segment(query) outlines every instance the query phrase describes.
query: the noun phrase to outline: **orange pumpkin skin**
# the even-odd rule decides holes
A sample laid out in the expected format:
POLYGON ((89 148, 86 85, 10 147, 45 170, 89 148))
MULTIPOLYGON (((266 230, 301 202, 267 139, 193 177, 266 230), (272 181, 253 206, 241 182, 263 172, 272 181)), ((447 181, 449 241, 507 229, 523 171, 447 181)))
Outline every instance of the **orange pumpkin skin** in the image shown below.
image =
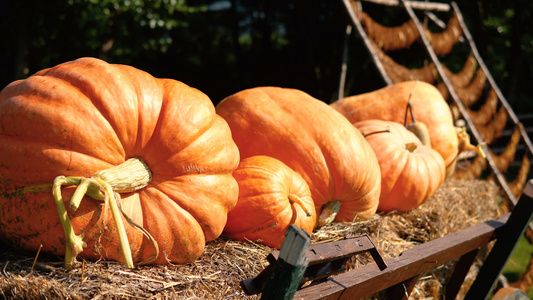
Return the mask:
POLYGON ((369 218, 376 212, 380 190, 380 172, 376 157, 369 145, 357 129, 343 116, 323 102, 299 90, 274 87, 258 87, 239 92, 226 98, 217 105, 217 113, 227 121, 231 129, 233 138, 240 150, 241 159, 257 155, 264 155, 276 158, 301 175, 308 184, 316 207, 317 215, 321 212, 324 205, 331 201, 340 201, 341 205, 335 221, 352 221, 355 217, 369 218))
POLYGON ((415 135, 399 123, 376 120, 366 120, 354 124, 364 135, 376 154, 381 170, 382 177, 381 192, 378 209, 380 211, 407 211, 416 208, 428 200, 446 179, 445 164, 443 158, 432 148, 424 145, 415 135), (391 132, 380 132, 387 128, 391 132))
MULTIPOLYGON (((213 104, 205 94, 178 81, 167 79, 157 79, 146 73, 126 65, 113 65, 94 58, 81 58, 37 73, 24 80, 13 82, 0 92, 0 239, 27 250, 37 250, 42 243, 44 251, 59 255, 65 252, 65 236, 58 217, 50 186, 56 176, 65 175, 89 177, 97 172, 120 164, 129 158, 136 157, 144 161, 152 173, 152 181, 142 190, 122 194, 121 206, 132 219, 147 230, 158 241, 160 252, 155 264, 191 262, 201 255, 206 241, 215 239, 222 233, 228 211, 235 206, 238 195, 238 186, 231 173, 238 166, 239 154, 226 121, 216 115, 213 104)), ((123 261, 113 219, 101 202, 85 196, 78 210, 68 212, 76 234, 82 234, 87 246, 79 256, 89 259, 106 259, 123 261)), ((154 248, 147 238, 123 220, 135 262, 144 261, 154 255, 154 248)), ((70 198, 74 188, 63 188, 64 203, 70 198)))
MULTIPOLYGON (((367 93, 346 97, 329 105, 345 116, 350 122, 355 123, 365 120, 376 119, 404 123, 407 104, 410 97, 416 121, 424 123, 429 131, 432 148, 441 154, 447 166, 448 172, 452 172, 455 167, 455 160, 458 154, 458 148, 459 142, 451 111, 448 105, 436 87, 428 83, 420 81, 408 81, 395 84, 367 93)), ((407 118, 406 126, 412 123, 411 118, 407 118)))
POLYGON ((312 234, 316 219, 316 214, 313 200, 308 185, 302 177, 277 159, 266 156, 253 156, 242 160, 233 174, 239 185, 239 197, 236 207, 229 212, 224 234, 231 238, 242 241, 257 241, 270 247, 280 249, 287 229, 292 223, 312 234))

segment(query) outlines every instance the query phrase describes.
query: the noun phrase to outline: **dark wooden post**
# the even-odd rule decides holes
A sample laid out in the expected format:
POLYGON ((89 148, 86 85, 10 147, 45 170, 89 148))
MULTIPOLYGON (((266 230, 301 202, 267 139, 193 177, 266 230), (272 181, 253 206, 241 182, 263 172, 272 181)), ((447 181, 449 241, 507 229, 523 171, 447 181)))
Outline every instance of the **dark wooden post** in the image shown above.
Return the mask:
POLYGON ((491 251, 482 266, 476 279, 464 299, 487 299, 493 289, 497 279, 507 262, 519 239, 524 233, 533 214, 533 178, 527 182, 522 195, 517 203, 504 227, 498 233, 496 237, 497 239, 491 251))
POLYGON ((306 231, 294 225, 290 225, 286 232, 284 241, 280 250, 279 257, 274 267, 272 274, 263 289, 261 299, 292 299, 301 281, 309 261, 309 259, 305 256, 310 243, 310 234, 306 231))

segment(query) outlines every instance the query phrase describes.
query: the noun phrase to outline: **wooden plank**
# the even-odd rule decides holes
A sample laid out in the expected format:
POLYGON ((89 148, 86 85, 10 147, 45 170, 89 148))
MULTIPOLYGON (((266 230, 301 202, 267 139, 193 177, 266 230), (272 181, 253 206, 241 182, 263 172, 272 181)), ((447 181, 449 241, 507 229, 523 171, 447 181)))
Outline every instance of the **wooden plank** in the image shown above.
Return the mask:
MULTIPOLYGON (((358 253, 369 252, 372 256, 378 267, 382 270, 386 268, 386 264, 371 239, 367 234, 349 237, 337 241, 310 245, 306 253, 304 254, 307 259, 308 263, 300 282, 312 281, 316 282, 333 275, 346 272, 346 261, 358 253)), ((267 256, 268 266, 255 277, 241 281, 241 286, 247 295, 259 294, 264 288, 265 284, 269 279, 280 256, 280 251, 273 251, 267 256)))
POLYGON ((520 238, 524 233, 531 219, 533 212, 533 178, 527 183, 521 196, 506 224, 502 231, 498 233, 496 242, 480 270, 465 299, 485 299, 489 297, 498 277, 502 271, 517 243, 520 238))
POLYGON ((476 249, 471 251, 466 254, 462 255, 456 265, 452 275, 446 286, 445 295, 445 299, 456 299, 457 294, 458 294, 463 283, 480 249, 476 249))
POLYGON ((330 278, 323 283, 301 289, 294 294, 294 299, 357 299, 368 297, 377 292, 416 276, 481 247, 487 244, 493 237, 495 231, 503 227, 509 216, 507 213, 496 220, 474 225, 462 231, 450 234, 438 239, 424 243, 404 252, 398 257, 386 260, 387 268, 381 271, 376 264, 370 264, 330 278))
POLYGON ((387 295, 387 299, 395 299, 408 300, 410 295, 416 284, 417 283, 420 276, 419 275, 415 276, 415 277, 408 279, 389 288, 388 288, 386 293, 387 295))
MULTIPOLYGON (((377 251, 375 245, 367 234, 357 236, 349 237, 336 241, 325 243, 314 244, 309 246, 308 250, 305 254, 309 262, 308 265, 310 266, 340 259, 350 257, 356 254, 368 251, 377 251)), ((381 270, 387 267, 379 253, 377 257, 372 256, 381 270)), ((267 259, 270 261, 275 262, 281 255, 279 251, 274 251, 268 255, 267 259)))

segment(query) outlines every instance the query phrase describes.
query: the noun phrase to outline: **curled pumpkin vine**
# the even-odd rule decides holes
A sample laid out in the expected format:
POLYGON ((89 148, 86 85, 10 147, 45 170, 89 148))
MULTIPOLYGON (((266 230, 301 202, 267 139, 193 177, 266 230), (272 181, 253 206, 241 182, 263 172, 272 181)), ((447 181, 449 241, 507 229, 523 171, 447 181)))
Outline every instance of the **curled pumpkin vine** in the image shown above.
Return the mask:
POLYGON ((109 205, 115 224, 119 238, 121 250, 123 255, 125 265, 131 268, 134 266, 130 247, 121 215, 125 218, 130 225, 139 230, 150 240, 154 247, 156 255, 140 264, 146 263, 157 258, 159 250, 157 243, 153 237, 143 228, 126 215, 121 207, 119 193, 124 192, 132 192, 144 188, 151 180, 151 173, 146 164, 141 160, 137 158, 132 158, 119 165, 112 168, 100 171, 88 178, 62 175, 55 178, 52 189, 54 199, 62 226, 64 230, 66 239, 65 264, 65 269, 71 269, 77 255, 87 246, 83 239, 83 235, 76 235, 67 213, 61 192, 62 186, 78 186, 70 199, 69 206, 75 212, 79 207, 83 197, 86 195, 98 201, 104 201, 105 206, 109 205))

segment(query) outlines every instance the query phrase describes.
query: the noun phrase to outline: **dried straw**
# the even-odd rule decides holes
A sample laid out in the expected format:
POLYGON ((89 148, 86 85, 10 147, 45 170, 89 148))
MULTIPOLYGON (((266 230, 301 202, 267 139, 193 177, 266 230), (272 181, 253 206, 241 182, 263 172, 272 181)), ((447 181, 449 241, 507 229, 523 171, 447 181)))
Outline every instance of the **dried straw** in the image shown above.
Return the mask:
MULTIPOLYGON (((221 237, 207 244, 203 255, 193 263, 184 265, 144 266, 128 269, 118 263, 101 261, 78 263, 73 270, 66 273, 62 267, 62 258, 41 253, 32 269, 36 253, 24 253, 0 244, 0 298, 13 299, 258 299, 259 296, 245 296, 240 287, 240 281, 255 276, 267 266, 266 256, 274 249, 252 242, 240 242, 221 237)), ((489 181, 477 180, 456 180, 450 179, 442 185, 430 200, 417 209, 405 213, 393 212, 376 215, 369 220, 346 223, 334 223, 319 229, 313 235, 313 243, 322 243, 365 233, 369 235, 384 258, 396 257, 402 252, 419 244, 466 228, 475 224, 496 218, 504 212, 500 205, 502 201, 499 188, 489 181)), ((438 298, 442 294, 444 282, 454 268, 448 264, 422 275, 410 298, 417 299, 438 298)), ((362 254, 352 259, 348 264, 348 269, 355 268, 362 264, 373 263, 369 255, 362 254)), ((469 276, 475 277, 475 267, 469 276)), ((374 298, 380 298, 378 293, 374 298)))

